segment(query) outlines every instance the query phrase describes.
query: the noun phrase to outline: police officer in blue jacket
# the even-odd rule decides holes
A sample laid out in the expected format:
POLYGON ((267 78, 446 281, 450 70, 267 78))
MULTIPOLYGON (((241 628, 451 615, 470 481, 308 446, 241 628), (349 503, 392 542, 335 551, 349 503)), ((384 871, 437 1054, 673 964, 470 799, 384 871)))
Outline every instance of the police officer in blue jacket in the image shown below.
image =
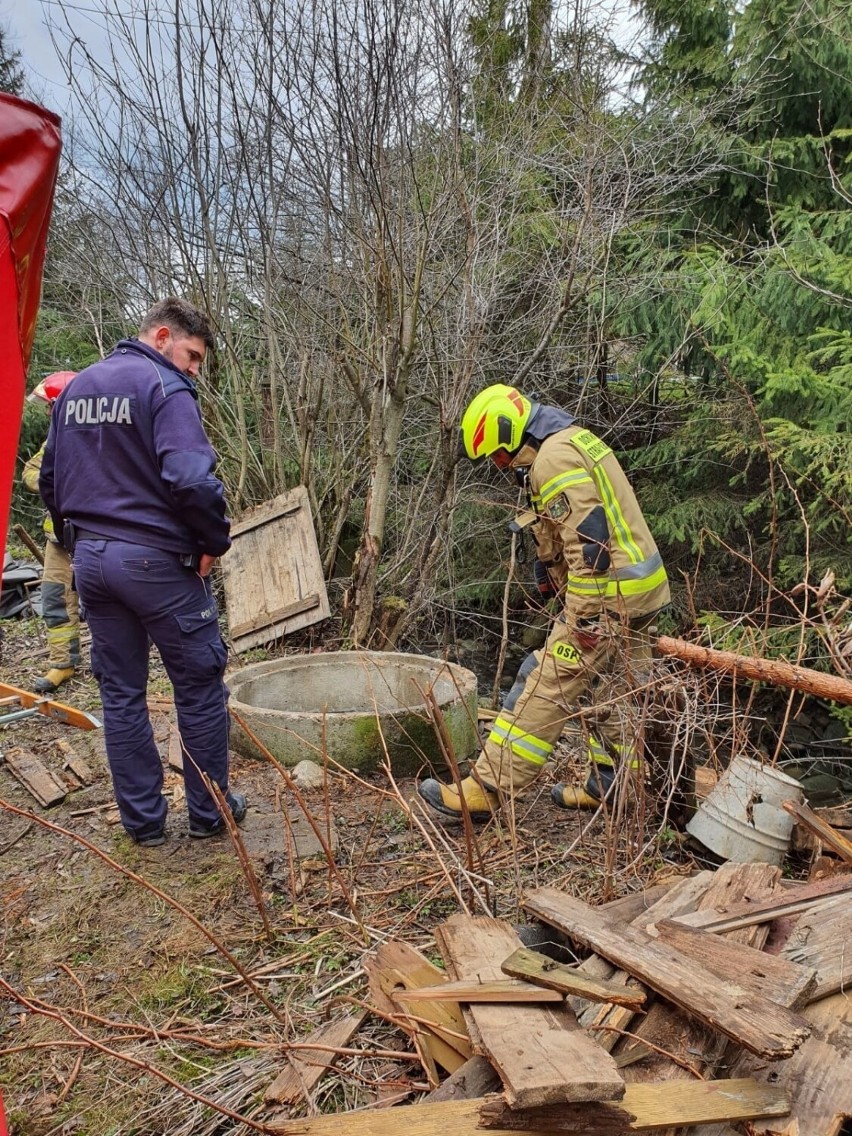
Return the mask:
POLYGON ((214 339, 207 317, 186 301, 170 297, 155 304, 143 319, 137 339, 122 340, 107 358, 83 370, 55 402, 38 487, 66 546, 73 545, 76 584, 92 637, 92 667, 101 691, 107 754, 123 826, 140 846, 164 844, 167 800, 162 796, 163 772, 147 708, 149 637, 158 648, 172 684, 183 751, 190 836, 202 838, 220 833, 225 824, 202 778, 203 772, 222 789, 237 823, 246 815, 245 796, 229 792, 227 689, 223 681, 227 653, 218 626, 218 608, 208 579, 213 563, 231 546, 223 485, 213 473, 216 457, 201 423, 195 380, 214 339))

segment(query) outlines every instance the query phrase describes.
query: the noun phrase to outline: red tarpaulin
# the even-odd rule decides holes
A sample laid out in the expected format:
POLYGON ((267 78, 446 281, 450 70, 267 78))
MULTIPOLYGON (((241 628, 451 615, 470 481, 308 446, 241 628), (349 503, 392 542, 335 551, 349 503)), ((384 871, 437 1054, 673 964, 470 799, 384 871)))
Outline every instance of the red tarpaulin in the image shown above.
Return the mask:
POLYGON ((25 379, 31 351, 40 296, 45 247, 61 150, 60 119, 44 108, 0 92, 0 360, 0 539, 0 550, 4 549, 25 388, 25 379))

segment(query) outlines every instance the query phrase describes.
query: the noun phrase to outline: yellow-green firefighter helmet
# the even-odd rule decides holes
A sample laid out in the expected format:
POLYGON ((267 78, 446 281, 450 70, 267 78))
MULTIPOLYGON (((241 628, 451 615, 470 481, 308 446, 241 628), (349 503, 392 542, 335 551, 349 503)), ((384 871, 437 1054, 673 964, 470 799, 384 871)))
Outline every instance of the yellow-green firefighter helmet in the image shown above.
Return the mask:
POLYGON ((511 456, 521 447, 523 435, 533 409, 533 403, 514 388, 503 384, 493 384, 477 394, 464 412, 460 426, 460 451, 472 461, 477 462, 488 457, 500 456, 499 450, 511 456))

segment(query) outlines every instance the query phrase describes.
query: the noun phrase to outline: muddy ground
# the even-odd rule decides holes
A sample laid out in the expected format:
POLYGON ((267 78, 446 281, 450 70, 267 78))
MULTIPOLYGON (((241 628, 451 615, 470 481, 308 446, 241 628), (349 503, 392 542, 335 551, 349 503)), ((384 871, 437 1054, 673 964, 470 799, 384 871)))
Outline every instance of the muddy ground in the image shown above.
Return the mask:
MULTIPOLYGON (((76 731, 39 716, 0 729, 0 750, 16 744, 30 751, 70 787, 64 802, 46 810, 0 765, 0 1081, 12 1136, 193 1136, 250 1132, 250 1128, 205 1106, 204 1099, 258 1123, 289 1115, 379 1106, 429 1090, 427 1077, 404 1032, 372 1014, 309 1102, 278 1111, 263 1104, 263 1093, 282 1066, 282 1044, 298 1040, 348 1004, 370 1001, 362 966, 363 954, 387 938, 402 938, 438 962, 430 929, 463 906, 520 923, 519 894, 525 884, 554 884, 597 902, 688 869, 688 860, 668 829, 638 843, 629 833, 610 840, 599 824, 586 832, 588 818, 555 811, 548 800, 551 783, 570 774, 574 757, 569 747, 515 813, 478 831, 471 848, 457 825, 434 826, 416 803, 412 779, 397 783, 383 773, 361 779, 325 770, 322 786, 302 792, 321 835, 318 839, 297 800, 273 767, 232 755, 233 785, 248 795, 249 811, 242 835, 251 868, 243 869, 232 839, 189 840, 180 775, 167 769, 169 839, 163 848, 138 849, 116 823, 101 731, 76 731), (56 740, 65 739, 93 770, 93 784, 74 787, 56 740)), ((44 667, 42 626, 33 621, 6 621, 0 679, 28 689, 44 667)), ((165 762, 173 713, 168 683, 153 654, 149 701, 156 734, 165 762)), ((62 690, 61 700, 99 715, 97 687, 86 670, 62 690)))

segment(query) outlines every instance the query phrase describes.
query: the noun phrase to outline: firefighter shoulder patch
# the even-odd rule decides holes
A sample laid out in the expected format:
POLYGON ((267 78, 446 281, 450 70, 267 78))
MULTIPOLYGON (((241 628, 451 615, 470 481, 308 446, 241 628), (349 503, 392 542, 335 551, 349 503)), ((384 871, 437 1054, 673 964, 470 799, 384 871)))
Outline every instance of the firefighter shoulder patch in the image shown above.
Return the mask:
POLYGON ((554 520, 560 520, 570 515, 571 511, 571 506, 566 494, 559 494, 546 505, 546 510, 549 517, 554 520))
POLYGON ((569 664, 577 663, 580 659, 580 654, 576 647, 569 643, 562 641, 554 644, 552 648, 552 654, 556 659, 569 664))

